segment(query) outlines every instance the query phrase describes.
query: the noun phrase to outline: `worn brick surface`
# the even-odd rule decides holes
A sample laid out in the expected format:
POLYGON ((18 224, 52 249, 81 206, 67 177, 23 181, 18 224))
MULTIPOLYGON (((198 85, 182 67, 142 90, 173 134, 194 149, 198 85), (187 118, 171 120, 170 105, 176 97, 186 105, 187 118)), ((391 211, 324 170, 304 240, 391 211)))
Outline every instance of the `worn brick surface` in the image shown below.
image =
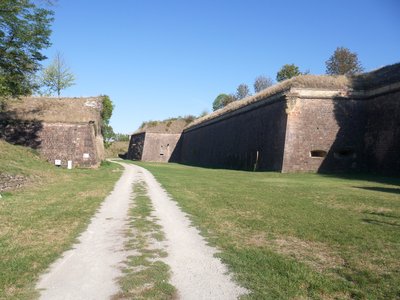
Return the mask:
POLYGON ((214 167, 238 169, 252 170, 256 163, 258 151, 257 170, 281 170, 282 164, 286 125, 286 100, 283 98, 273 103, 267 103, 255 109, 234 115, 229 118, 203 126, 197 126, 184 132, 182 137, 181 160, 183 163, 209 167, 214 167))
POLYGON ((363 141, 363 137, 365 126, 365 101, 360 100, 340 99, 298 99, 292 109, 288 114, 284 159, 282 171, 287 172, 310 171, 337 171, 358 170, 365 169, 363 141), (311 151, 322 151, 326 153, 326 157, 316 157, 311 155, 311 151))
POLYGON ((400 174, 400 91, 397 92, 379 96, 367 102, 368 114, 368 120, 366 123, 366 133, 364 137, 366 156, 369 171, 376 172, 382 172, 389 174, 400 174))
POLYGON ((98 155, 96 152, 96 140, 94 128, 91 124, 76 124, 54 123, 45 123, 42 130, 39 132, 39 136, 41 143, 38 148, 41 154, 52 163, 57 159, 61 160, 63 166, 66 166, 68 160, 72 160, 74 166, 87 167, 96 166, 99 162, 98 155))
MULTIPOLYGON (((202 166, 252 170, 256 159, 255 152, 259 151, 258 170, 275 170, 285 172, 330 172, 369 171, 384 174, 400 174, 400 90, 390 86, 386 88, 380 87, 377 93, 350 93, 346 96, 326 98, 301 98, 289 93, 277 102, 245 111, 226 119, 222 116, 211 122, 206 122, 184 131, 182 138, 181 159, 183 163, 202 166), (311 153, 318 153, 317 157, 311 153)), ((311 94, 312 89, 305 94, 311 94)))
POLYGON ((92 167, 97 166, 104 157, 104 149, 100 126, 101 118, 102 98, 38 98, 32 97, 12 101, 6 105, 5 109, 0 112, 0 138, 5 140, 11 143, 30 147, 39 151, 42 156, 52 163, 57 159, 61 160, 62 166, 66 166, 69 159, 73 162, 73 166, 86 167, 92 167))
MULTIPOLYGON (((301 77, 285 82, 247 99, 233 103, 222 109, 195 121, 184 130, 172 154, 174 161, 179 161, 186 164, 209 167, 251 170, 256 166, 258 170, 272 170, 286 172, 332 172, 367 171, 385 174, 400 174, 400 63, 368 73, 351 77, 342 76, 336 77, 321 76, 301 77)), ((162 146, 168 143, 162 135, 146 135, 142 143, 143 155, 142 159, 146 160, 166 152, 162 146)), ((153 161, 164 161, 159 157, 153 161)))
POLYGON ((140 160, 142 159, 143 149, 145 137, 145 133, 143 132, 144 133, 134 134, 131 136, 127 155, 127 158, 133 160, 140 160))
POLYGON ((143 152, 142 160, 146 161, 161 162, 165 162, 174 161, 176 156, 176 150, 177 152, 176 146, 182 134, 151 133, 146 133, 146 135, 143 152))

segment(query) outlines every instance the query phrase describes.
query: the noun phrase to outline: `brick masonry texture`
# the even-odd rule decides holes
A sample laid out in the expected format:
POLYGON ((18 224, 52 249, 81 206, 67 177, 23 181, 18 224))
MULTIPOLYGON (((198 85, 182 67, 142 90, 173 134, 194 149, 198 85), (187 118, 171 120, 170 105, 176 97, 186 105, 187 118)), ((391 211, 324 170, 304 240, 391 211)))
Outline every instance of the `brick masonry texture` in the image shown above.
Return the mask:
POLYGON ((0 137, 8 142, 33 148, 38 150, 42 157, 53 163, 57 160, 61 160, 61 166, 67 166, 68 159, 72 161, 73 167, 96 167, 104 157, 103 139, 101 134, 100 127, 101 98, 64 98, 60 99, 56 98, 29 98, 14 102, 0 114, 0 137), (81 111, 73 112, 80 109, 81 111))
POLYGON ((71 160, 75 166, 84 167, 91 167, 97 165, 99 162, 99 158, 96 149, 96 142, 94 128, 92 124, 71 124, 59 123, 47 124, 45 123, 39 134, 39 139, 42 141, 38 149, 45 158, 54 163, 54 160, 61 160, 62 166, 66 166, 68 160, 71 160))
POLYGON ((143 149, 144 145, 145 137, 145 133, 143 132, 144 133, 135 134, 131 136, 127 155, 127 158, 133 160, 142 160, 143 149))
MULTIPOLYGON (((290 80, 195 121, 184 129, 174 149, 169 149, 173 160, 186 164, 207 167, 252 170, 268 170, 284 172, 346 172, 357 171, 396 175, 400 173, 400 63, 353 77, 301 76, 297 79, 290 80)), ((162 135, 146 135, 142 139, 143 156, 136 159, 159 161, 153 158, 160 152, 160 145, 166 144, 162 135)))
POLYGON ((178 161, 179 154, 177 152, 181 148, 176 146, 180 139, 181 134, 156 133, 148 132, 143 133, 135 134, 131 136, 129 148, 127 156, 128 159, 137 160, 149 161, 154 162, 167 162, 178 161))
POLYGON ((288 115, 284 157, 283 172, 316 171, 323 172, 353 170, 364 170, 363 143, 363 137, 365 125, 365 116, 364 101, 359 101, 348 99, 298 99, 291 110, 288 115), (327 155, 324 157, 312 156, 312 151, 323 151, 327 155))
POLYGON ((285 137, 286 125, 285 101, 281 99, 272 103, 266 103, 249 111, 244 112, 227 118, 208 125, 191 128, 182 134, 181 162, 185 164, 222 168, 253 170, 256 163, 259 170, 281 170, 285 137))

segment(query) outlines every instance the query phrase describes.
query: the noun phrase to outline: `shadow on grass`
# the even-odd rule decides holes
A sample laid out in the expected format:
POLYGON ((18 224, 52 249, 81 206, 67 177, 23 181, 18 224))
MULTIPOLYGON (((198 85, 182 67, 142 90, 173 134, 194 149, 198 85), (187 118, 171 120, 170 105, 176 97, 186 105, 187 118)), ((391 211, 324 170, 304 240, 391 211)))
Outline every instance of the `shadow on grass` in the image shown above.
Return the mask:
POLYGON ((363 221, 370 224, 377 225, 389 225, 391 226, 400 227, 400 224, 395 223, 391 222, 384 221, 380 220, 364 218, 364 219, 361 220, 363 221))
POLYGON ((363 187, 355 186, 355 188, 375 190, 376 191, 395 193, 400 193, 400 180, 400 176, 383 176, 378 174, 370 173, 351 172, 349 173, 318 173, 322 176, 330 178, 336 178, 349 180, 360 181, 365 181, 389 185, 398 186, 399 188, 373 187, 363 187))
POLYGON ((392 215, 394 214, 389 214, 385 212, 364 212, 372 215, 387 217, 392 218, 399 218, 400 220, 400 216, 392 215))
POLYGON ((366 187, 354 186, 354 188, 362 189, 367 190, 382 192, 388 193, 399 194, 400 194, 400 188, 396 188, 380 187, 366 187))

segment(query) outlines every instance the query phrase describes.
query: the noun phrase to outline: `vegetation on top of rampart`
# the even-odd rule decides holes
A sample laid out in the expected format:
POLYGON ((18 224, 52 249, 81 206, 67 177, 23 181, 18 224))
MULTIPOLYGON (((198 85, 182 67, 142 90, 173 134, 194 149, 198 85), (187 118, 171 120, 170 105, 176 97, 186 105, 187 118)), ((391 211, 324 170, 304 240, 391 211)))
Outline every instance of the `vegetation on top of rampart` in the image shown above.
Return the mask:
POLYGON ((77 123, 95 121, 100 125, 100 113, 102 109, 102 97, 74 98, 33 97, 28 97, 26 98, 16 99, 8 101, 0 114, 0 119, 5 119, 34 120, 51 123, 55 122, 72 123, 77 123))
POLYGON ((155 121, 151 120, 142 123, 138 130, 133 133, 137 134, 145 132, 158 133, 181 133, 185 127, 196 119, 196 117, 191 115, 182 117, 170 118, 160 121, 155 121))
POLYGON ((370 89, 379 87, 391 83, 400 81, 400 63, 392 65, 370 72, 351 76, 340 75, 336 76, 322 75, 303 75, 292 78, 272 86, 258 93, 240 100, 231 102, 226 106, 212 113, 197 119, 190 123, 186 128, 187 129, 220 116, 236 110, 274 95, 287 91, 292 88, 316 89, 325 90, 341 90, 348 91, 356 89, 370 89))

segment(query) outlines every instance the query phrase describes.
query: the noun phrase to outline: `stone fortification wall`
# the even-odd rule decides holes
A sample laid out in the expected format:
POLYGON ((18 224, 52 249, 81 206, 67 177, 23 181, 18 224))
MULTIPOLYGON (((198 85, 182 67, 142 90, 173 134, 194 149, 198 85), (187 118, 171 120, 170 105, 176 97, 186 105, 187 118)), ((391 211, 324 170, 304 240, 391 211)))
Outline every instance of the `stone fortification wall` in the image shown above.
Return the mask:
POLYGON ((257 162, 257 170, 280 170, 282 166, 283 153, 286 128, 286 101, 283 95, 278 94, 239 109, 190 127, 184 131, 182 136, 181 159, 181 163, 210 167, 252 170, 257 162))
POLYGON ((143 150, 145 139, 145 131, 141 133, 131 135, 127 156, 127 159, 136 160, 141 160, 142 158, 143 150))
POLYGON ((67 165, 67 160, 72 160, 73 166, 88 167, 92 167, 97 166, 104 157, 104 153, 103 138, 101 134, 101 120, 102 98, 37 98, 33 97, 7 102, 5 108, 0 113, 0 138, 5 140, 11 143, 30 147, 38 150, 42 156, 52 163, 56 160, 61 160, 62 165, 67 165))
POLYGON ((162 121, 153 121, 147 122, 138 130, 132 134, 129 145, 127 156, 128 159, 156 162, 178 162, 180 159, 180 143, 181 133, 184 127, 188 124, 188 120, 184 118, 177 118, 175 119, 169 119, 162 121))
POLYGON ((366 132, 364 137, 366 161, 368 162, 368 170, 372 172, 376 172, 388 174, 400 174, 400 83, 396 86, 392 86, 391 91, 375 96, 374 96, 367 101, 367 113, 366 132))
POLYGON ((77 124, 55 123, 45 123, 42 130, 39 133, 39 139, 42 141, 38 148, 42 156, 52 163, 56 160, 61 160, 61 165, 66 166, 68 160, 72 160, 73 166, 86 167, 98 166, 99 162, 99 158, 102 154, 97 152, 96 139, 94 125, 89 123, 77 124))
POLYGON ((321 92, 302 90, 291 96, 288 112, 284 159, 282 172, 301 172, 316 171, 323 172, 358 171, 366 170, 365 162, 363 135, 365 131, 366 116, 365 111, 365 100, 353 100, 339 96, 341 92, 321 92), (301 93, 307 93, 303 97, 301 93))
POLYGON ((164 162, 177 161, 178 156, 177 152, 179 148, 176 147, 179 140, 180 140, 181 134, 150 133, 146 133, 142 156, 141 160, 145 161, 160 162, 164 162))
POLYGON ((257 161, 257 170, 275 170, 285 172, 315 171, 320 172, 368 171, 386 174, 400 174, 400 63, 371 72, 353 77, 301 76, 287 81, 246 99, 235 102, 222 109, 192 123, 183 132, 181 142, 181 162, 201 166, 252 170, 257 161))

